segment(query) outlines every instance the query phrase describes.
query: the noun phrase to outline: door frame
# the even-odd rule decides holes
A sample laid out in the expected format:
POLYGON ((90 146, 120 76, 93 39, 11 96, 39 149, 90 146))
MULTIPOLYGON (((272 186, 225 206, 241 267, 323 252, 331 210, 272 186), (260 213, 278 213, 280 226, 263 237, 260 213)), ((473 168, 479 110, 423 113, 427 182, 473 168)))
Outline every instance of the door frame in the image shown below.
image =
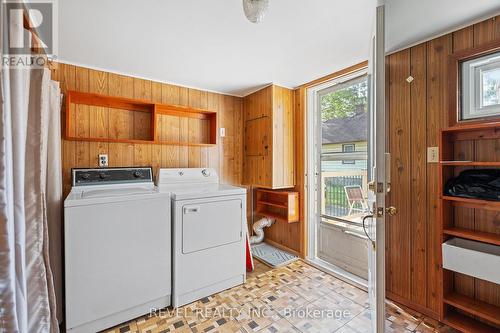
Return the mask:
POLYGON ((375 70, 375 86, 373 92, 373 100, 375 104, 375 114, 376 119, 371 119, 377 133, 371 133, 372 137, 375 142, 373 153, 379 152, 372 157, 372 163, 376 166, 373 175, 373 181, 383 183, 383 191, 375 191, 376 199, 376 206, 373 213, 375 217, 376 233, 376 244, 377 250, 375 254, 375 277, 376 285, 371 287, 376 294, 373 295, 375 306, 372 310, 372 329, 376 332, 385 332, 385 307, 386 297, 385 274, 385 240, 386 196, 389 191, 391 182, 390 155, 387 151, 387 125, 388 117, 385 103, 386 101, 385 48, 385 6, 381 4, 376 6, 375 29, 375 47, 374 52, 375 70), (382 209, 382 214, 376 217, 376 211, 382 209))
POLYGON ((321 178, 320 166, 321 132, 317 130, 321 127, 321 119, 318 108, 319 102, 319 93, 335 85, 344 83, 355 78, 363 75, 367 75, 368 71, 367 62, 350 67, 348 71, 341 71, 338 76, 331 77, 327 80, 306 88, 305 95, 306 115, 305 156, 304 160, 305 164, 306 180, 305 185, 306 207, 306 235, 307 233, 306 261, 334 274, 339 278, 355 284, 362 289, 366 289, 367 282, 361 278, 356 279, 354 275, 346 274, 336 271, 329 265, 316 257, 318 240, 318 229, 320 221, 320 216, 318 213, 321 209, 321 201, 317 199, 317 193, 321 178))

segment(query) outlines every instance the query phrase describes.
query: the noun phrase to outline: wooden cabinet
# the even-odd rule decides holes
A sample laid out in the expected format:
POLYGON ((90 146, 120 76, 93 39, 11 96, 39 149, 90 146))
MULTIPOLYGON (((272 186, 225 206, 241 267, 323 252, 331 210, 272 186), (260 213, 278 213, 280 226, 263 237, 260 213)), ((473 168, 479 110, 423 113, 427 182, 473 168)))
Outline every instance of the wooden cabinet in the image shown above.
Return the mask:
POLYGON ((293 187, 295 183, 294 160, 294 115, 293 90, 288 89, 274 85, 265 88, 245 97, 243 103, 244 125, 244 150, 243 183, 247 185, 257 186, 272 189, 288 188, 293 187))

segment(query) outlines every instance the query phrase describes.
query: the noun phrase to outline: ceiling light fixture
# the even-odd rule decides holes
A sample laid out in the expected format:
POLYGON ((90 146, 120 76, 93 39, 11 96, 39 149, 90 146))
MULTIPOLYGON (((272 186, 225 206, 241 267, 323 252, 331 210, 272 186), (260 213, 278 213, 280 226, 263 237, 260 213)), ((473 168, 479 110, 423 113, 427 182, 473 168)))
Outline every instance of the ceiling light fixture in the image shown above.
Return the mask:
POLYGON ((243 6, 245 14, 248 20, 253 23, 259 23, 264 17, 268 8, 269 2, 269 0, 243 0, 243 6))

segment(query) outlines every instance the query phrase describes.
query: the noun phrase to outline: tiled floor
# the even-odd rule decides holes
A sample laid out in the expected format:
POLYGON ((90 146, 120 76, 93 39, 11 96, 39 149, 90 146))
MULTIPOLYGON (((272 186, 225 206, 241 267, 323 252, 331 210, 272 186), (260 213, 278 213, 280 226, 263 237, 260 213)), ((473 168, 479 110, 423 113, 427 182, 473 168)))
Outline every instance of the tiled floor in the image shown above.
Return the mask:
MULTIPOLYGON (((256 261, 256 270, 249 274, 245 284, 205 298, 176 310, 170 309, 142 317, 112 329, 106 332, 124 333, 133 332, 149 333, 184 332, 188 333, 213 332, 230 333, 235 332, 248 333, 252 332, 283 333, 293 332, 314 333, 332 332, 341 333, 370 333, 370 314, 367 293, 300 261, 292 263, 285 267, 272 269, 256 261)), ((435 321, 415 312, 402 309, 393 304, 387 306, 386 321, 387 332, 416 332, 420 333, 437 332, 457 332, 454 330, 443 326, 435 321)))

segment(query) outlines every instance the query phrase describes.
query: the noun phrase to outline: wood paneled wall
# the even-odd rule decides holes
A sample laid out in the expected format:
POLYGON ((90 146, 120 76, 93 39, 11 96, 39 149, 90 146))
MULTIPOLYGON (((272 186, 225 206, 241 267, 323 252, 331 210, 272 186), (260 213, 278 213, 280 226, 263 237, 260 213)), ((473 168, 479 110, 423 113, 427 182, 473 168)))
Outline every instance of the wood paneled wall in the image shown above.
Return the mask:
MULTIPOLYGON (((427 163, 426 153, 427 147, 438 146, 439 132, 441 128, 449 126, 448 65, 448 57, 452 52, 486 43, 500 38, 500 17, 496 17, 390 55, 387 59, 387 95, 389 118, 389 149, 392 155, 391 166, 392 185, 389 200, 390 204, 397 207, 399 211, 397 215, 388 219, 386 227, 386 287, 390 298, 436 317, 440 306, 438 297, 439 269, 439 250, 441 240, 437 232, 439 196, 438 189, 438 163, 427 163), (409 76, 414 77, 410 84, 407 80, 409 76)), ((486 218, 490 227, 496 225, 496 232, 500 233, 500 214, 496 212, 489 212, 487 217, 470 209, 466 212, 458 212, 469 223, 483 223, 486 218)), ((466 294, 485 294, 484 282, 462 276, 457 276, 454 283, 466 294)), ((489 291, 481 298, 498 305, 500 301, 500 290, 489 286, 489 291)), ((494 140, 488 148, 488 154, 500 155, 500 141, 494 140)))
MULTIPOLYGON (((70 90, 141 99, 155 102, 210 109, 217 112, 218 128, 223 127, 227 130, 225 137, 217 139, 217 145, 212 147, 200 147, 165 145, 73 141, 62 140, 63 179, 64 193, 68 193, 71 186, 71 167, 98 167, 98 154, 108 154, 110 166, 153 166, 154 172, 161 167, 212 167, 218 170, 222 183, 241 184, 242 176, 242 136, 243 130, 241 98, 219 94, 141 79, 65 64, 57 64, 52 70, 53 79, 60 82, 63 93, 70 90)), ((141 119, 140 113, 99 107, 91 107, 80 105, 75 115, 74 123, 76 134, 108 137, 124 135, 142 138, 148 135, 149 117, 145 124, 141 119)), ((161 123, 159 135, 163 139, 161 127, 165 129, 165 135, 176 136, 166 140, 182 141, 188 137, 190 142, 203 141, 203 136, 207 135, 205 127, 196 121, 200 120, 167 116, 160 119, 161 123)))

